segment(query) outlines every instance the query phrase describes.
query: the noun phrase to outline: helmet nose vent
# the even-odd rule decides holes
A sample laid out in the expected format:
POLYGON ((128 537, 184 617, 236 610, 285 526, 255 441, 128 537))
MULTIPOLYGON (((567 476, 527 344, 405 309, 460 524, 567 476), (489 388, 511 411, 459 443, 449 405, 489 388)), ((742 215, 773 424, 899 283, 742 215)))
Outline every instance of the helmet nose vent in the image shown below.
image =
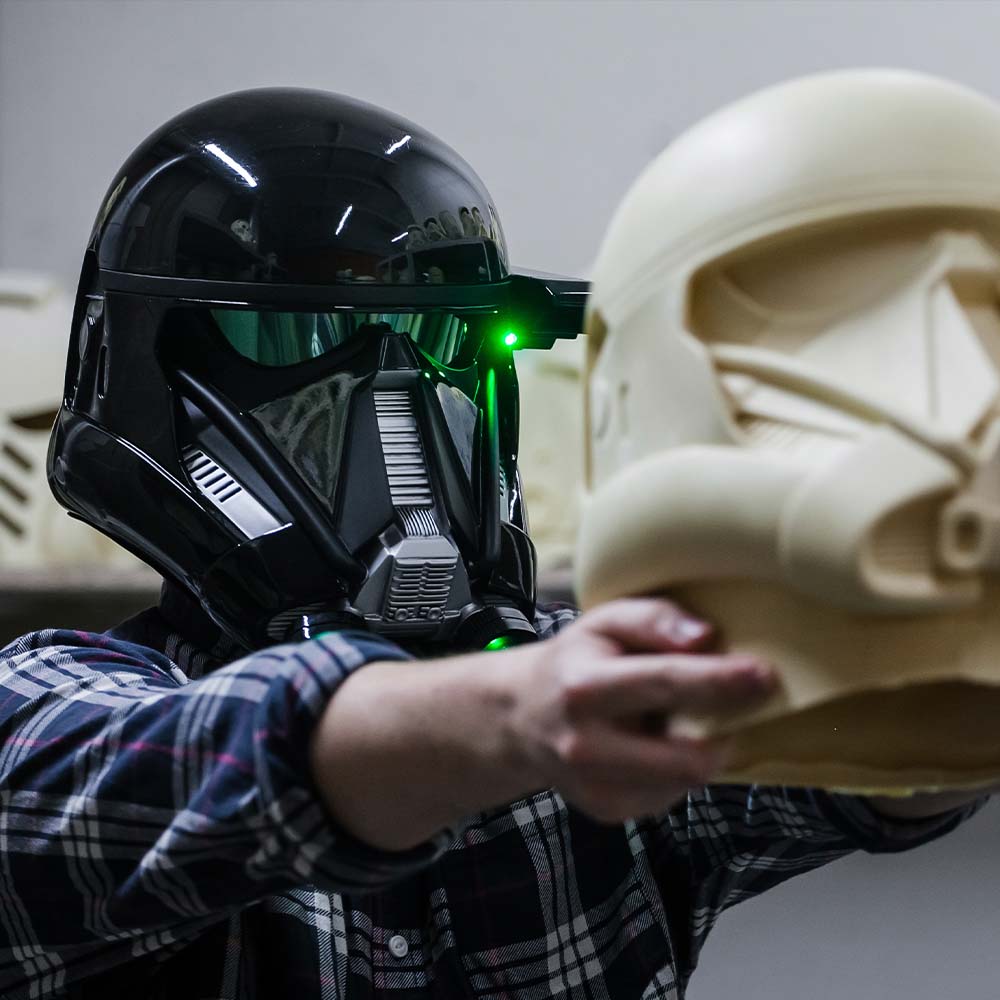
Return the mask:
POLYGON ((409 336, 404 332, 395 332, 385 323, 376 325, 375 329, 383 329, 379 366, 382 371, 419 371, 421 367, 415 348, 409 336))

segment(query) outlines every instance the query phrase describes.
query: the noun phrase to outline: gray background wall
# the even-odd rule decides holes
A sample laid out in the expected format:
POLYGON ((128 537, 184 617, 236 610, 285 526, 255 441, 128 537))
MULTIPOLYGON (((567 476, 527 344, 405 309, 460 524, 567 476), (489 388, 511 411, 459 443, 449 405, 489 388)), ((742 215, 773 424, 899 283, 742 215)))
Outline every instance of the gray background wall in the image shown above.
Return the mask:
MULTIPOLYGON (((720 104, 770 82, 814 70, 853 65, 897 65, 941 73, 1000 97, 1000 4, 989 2, 809 2, 490 2, 185 2, 181 0, 0 0, 0 267, 32 267, 54 272, 73 284, 96 207, 113 172, 133 146, 168 116, 201 99, 238 88, 279 83, 340 90, 401 111, 448 140, 478 168, 499 204, 515 260, 524 265, 571 272, 586 271, 614 205, 634 175, 677 131, 720 104)), ((947 840, 898 857, 858 857, 843 861, 730 911, 713 934, 689 993, 693 1000, 761 1000, 774 997, 996 1000, 1000 995, 1000 808, 994 804, 947 840)))

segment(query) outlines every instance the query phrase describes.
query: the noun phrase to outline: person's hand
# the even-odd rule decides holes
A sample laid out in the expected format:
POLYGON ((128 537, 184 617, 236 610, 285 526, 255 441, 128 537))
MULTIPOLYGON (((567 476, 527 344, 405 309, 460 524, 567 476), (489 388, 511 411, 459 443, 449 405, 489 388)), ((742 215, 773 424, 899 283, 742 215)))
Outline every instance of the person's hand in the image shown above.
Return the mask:
POLYGON ((618 821, 667 808, 691 786, 709 780, 721 764, 722 747, 671 734, 669 720, 674 713, 742 706, 762 700, 775 686, 768 668, 748 657, 701 652, 712 640, 712 629, 664 599, 632 599, 613 602, 588 613, 552 639, 499 652, 474 653, 435 660, 373 663, 352 674, 329 702, 312 738, 311 763, 316 786, 332 815, 354 836, 384 850, 402 850, 469 816, 553 786, 572 804, 601 821, 618 821))
POLYGON ((510 714, 508 738, 519 746, 543 785, 555 787, 568 802, 600 821, 615 822, 666 809, 691 787, 708 782, 724 762, 725 744, 684 738, 671 732, 671 717, 678 713, 735 709, 759 702, 775 689, 775 678, 769 667, 746 655, 703 653, 712 638, 712 628, 666 600, 633 599, 612 602, 590 611, 554 639, 531 648, 535 658, 524 670, 514 710, 510 714))

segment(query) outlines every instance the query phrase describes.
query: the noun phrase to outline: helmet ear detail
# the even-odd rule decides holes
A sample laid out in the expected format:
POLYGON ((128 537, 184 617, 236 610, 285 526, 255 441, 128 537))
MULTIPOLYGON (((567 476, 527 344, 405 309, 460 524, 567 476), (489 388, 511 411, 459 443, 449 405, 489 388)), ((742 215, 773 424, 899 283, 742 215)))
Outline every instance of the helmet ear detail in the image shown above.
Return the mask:
POLYGON ((732 647, 755 652, 779 667, 783 689, 763 711, 697 721, 703 735, 736 734, 736 752, 723 780, 815 785, 863 791, 976 785, 1000 776, 1000 738, 985 716, 1000 710, 1000 626, 993 611, 1000 589, 1000 304, 1000 175, 991 164, 1000 153, 1000 105, 957 85, 914 73, 881 70, 828 73, 769 88, 724 108, 680 136, 638 178, 615 213, 598 255, 589 310, 593 340, 586 365, 587 488, 577 549, 577 589, 585 606, 626 595, 669 593, 719 625, 732 647))

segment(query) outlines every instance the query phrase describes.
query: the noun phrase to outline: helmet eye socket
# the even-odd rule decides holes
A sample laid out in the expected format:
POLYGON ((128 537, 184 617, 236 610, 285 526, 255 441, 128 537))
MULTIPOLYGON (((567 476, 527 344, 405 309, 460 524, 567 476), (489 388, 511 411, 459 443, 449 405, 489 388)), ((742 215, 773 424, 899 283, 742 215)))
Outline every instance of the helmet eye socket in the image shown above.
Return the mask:
POLYGON ((319 312, 282 312, 266 310, 212 309, 211 316, 224 338, 235 351, 248 360, 267 367, 285 367, 306 362, 325 355, 358 337, 381 335, 386 326, 399 333, 406 333, 423 352, 440 365, 452 366, 471 361, 478 347, 477 324, 469 317, 451 312, 381 313, 354 311, 319 312))

